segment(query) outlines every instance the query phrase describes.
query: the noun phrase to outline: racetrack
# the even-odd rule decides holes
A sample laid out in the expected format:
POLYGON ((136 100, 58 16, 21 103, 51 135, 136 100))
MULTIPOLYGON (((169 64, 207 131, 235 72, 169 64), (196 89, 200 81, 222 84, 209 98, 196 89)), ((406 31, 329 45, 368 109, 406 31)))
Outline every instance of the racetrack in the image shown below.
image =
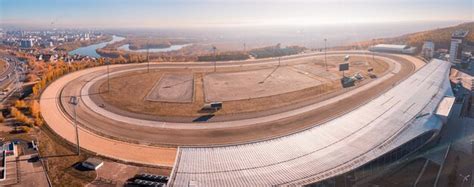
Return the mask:
MULTIPOLYGON (((71 95, 81 95, 81 102, 77 109, 78 121, 80 125, 80 138, 81 146, 86 149, 108 157, 133 162, 153 165, 172 166, 177 149, 167 147, 179 145, 211 145, 234 144, 268 139, 298 132, 328 120, 349 111, 375 97, 409 75, 423 64, 421 60, 403 55, 382 55, 386 58, 390 58, 400 64, 399 69, 390 73, 356 89, 348 89, 295 106, 253 116, 224 117, 220 120, 208 123, 165 122, 136 119, 107 112, 95 106, 87 100, 89 93, 85 92, 84 88, 92 78, 84 78, 102 74, 107 67, 98 67, 72 73, 59 79, 51 84, 42 94, 40 103, 43 117, 49 126, 60 136, 73 143, 75 142, 74 129, 72 123, 72 106, 67 103, 71 95), (68 84, 77 80, 81 80, 76 84, 68 84), (154 145, 166 145, 166 147, 156 146, 154 145)), ((195 68, 210 69, 214 66, 210 63, 175 63, 173 64, 152 64, 152 68, 195 68)), ((271 60, 260 60, 256 62, 247 61, 219 63, 219 67, 258 66, 277 64, 277 59, 271 60)), ((112 65, 112 71, 136 68, 145 68, 144 64, 112 65)), ((296 59, 303 57, 290 57, 296 59)))

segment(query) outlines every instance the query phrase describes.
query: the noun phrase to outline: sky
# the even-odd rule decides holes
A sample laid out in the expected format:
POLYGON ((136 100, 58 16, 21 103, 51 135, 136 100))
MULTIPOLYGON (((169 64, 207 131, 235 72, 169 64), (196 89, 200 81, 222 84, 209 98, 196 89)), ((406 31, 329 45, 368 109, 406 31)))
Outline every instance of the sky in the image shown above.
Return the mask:
POLYGON ((447 21, 451 20, 470 21, 474 19, 474 0, 310 0, 200 0, 87 0, 0 0, 0 25, 39 26, 45 26, 83 28, 91 27, 98 28, 154 28, 209 27, 255 26, 270 25, 313 25, 359 23, 378 23, 414 21, 447 21))

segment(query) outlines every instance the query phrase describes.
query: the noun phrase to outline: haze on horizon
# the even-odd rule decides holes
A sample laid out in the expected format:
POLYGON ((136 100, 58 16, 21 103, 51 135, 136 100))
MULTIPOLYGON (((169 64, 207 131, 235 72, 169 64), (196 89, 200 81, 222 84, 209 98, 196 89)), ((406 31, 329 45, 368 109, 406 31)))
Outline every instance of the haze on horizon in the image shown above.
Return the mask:
POLYGON ((332 1, 316 0, 312 1, 306 0, 263 0, 259 1, 243 0, 231 0, 227 1, 211 0, 196 1, 172 0, 47 0, 40 1, 29 0, 0 0, 0 27, 10 26, 29 27, 57 27, 80 28, 191 28, 263 26, 299 26, 351 24, 366 23, 429 22, 438 21, 473 21, 473 0, 391 0, 387 1, 373 0, 350 0, 332 1))

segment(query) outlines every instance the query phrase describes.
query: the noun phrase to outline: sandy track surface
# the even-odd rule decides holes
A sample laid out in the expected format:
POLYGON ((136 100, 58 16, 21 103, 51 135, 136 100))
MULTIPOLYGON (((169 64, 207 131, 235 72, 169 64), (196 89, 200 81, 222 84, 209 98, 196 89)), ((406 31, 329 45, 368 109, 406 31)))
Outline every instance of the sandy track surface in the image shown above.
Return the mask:
MULTIPOLYGON (((79 127, 79 137, 81 147, 100 155, 125 161, 143 164, 172 167, 175 159, 176 152, 176 148, 164 148, 151 146, 141 145, 119 141, 100 136, 81 127, 79 127)), ((44 119, 52 130, 67 141, 75 144, 75 131, 72 120, 62 112, 63 111, 59 105, 58 98, 60 98, 60 92, 66 83, 78 77, 83 75, 84 72, 79 71, 63 77, 49 85, 47 89, 42 93, 40 101, 40 108, 44 119)))

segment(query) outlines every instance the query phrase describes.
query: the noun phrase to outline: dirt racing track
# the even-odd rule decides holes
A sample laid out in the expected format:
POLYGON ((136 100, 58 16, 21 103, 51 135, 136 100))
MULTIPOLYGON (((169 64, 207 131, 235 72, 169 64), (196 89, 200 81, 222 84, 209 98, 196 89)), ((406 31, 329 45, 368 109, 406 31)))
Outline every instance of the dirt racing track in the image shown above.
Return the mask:
MULTIPOLYGON (((68 103, 71 96, 79 96, 80 101, 75 110, 79 127, 80 147, 104 156, 129 162, 159 166, 174 166, 179 146, 220 146, 244 144, 255 142, 266 143, 264 141, 300 132, 334 119, 361 106, 382 94, 423 66, 424 62, 414 57, 403 55, 375 54, 375 58, 389 65, 388 69, 377 78, 353 88, 345 88, 297 103, 255 112, 217 115, 207 122, 193 122, 194 117, 181 117, 153 116, 122 110, 112 110, 113 106, 97 102, 96 97, 107 91, 98 89, 107 79, 106 66, 87 69, 69 74, 51 83, 42 94, 40 102, 42 115, 48 125, 57 135, 74 144, 75 138, 73 122, 74 108, 68 103)), ((253 60, 217 63, 218 72, 212 74, 214 63, 150 63, 150 71, 166 72, 150 88, 142 99, 151 102, 191 103, 195 101, 197 80, 203 83, 204 97, 206 101, 224 101, 224 108, 226 101, 244 100, 252 97, 261 98, 295 92, 327 82, 338 80, 329 73, 300 62, 306 59, 322 58, 323 54, 306 54, 282 58, 282 67, 274 68, 278 66, 278 59, 253 60), (207 72, 201 80, 196 78, 195 72, 207 72), (172 72, 184 69, 188 72, 172 72), (292 85, 287 83, 301 81, 292 85), (239 71, 242 67, 246 71, 239 71)), ((120 77, 126 74, 147 72, 147 64, 110 65, 110 78, 120 77)), ((349 51, 327 53, 334 56, 354 55, 373 58, 368 52, 349 51)))

